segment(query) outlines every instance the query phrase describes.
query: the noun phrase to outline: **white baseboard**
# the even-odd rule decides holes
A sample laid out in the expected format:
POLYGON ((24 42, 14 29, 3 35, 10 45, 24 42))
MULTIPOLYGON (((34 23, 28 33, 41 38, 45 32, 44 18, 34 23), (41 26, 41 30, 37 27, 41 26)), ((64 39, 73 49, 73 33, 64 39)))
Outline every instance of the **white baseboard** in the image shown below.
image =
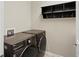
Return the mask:
POLYGON ((64 57, 62 56, 54 53, 48 52, 50 51, 46 51, 44 57, 64 57))

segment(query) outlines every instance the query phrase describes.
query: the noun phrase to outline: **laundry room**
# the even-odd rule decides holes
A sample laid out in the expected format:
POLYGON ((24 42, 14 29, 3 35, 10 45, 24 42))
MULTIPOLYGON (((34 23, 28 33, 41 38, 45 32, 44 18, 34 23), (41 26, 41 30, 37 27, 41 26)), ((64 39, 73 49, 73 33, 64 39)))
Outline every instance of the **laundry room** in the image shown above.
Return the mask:
POLYGON ((79 11, 78 13, 79 7, 79 2, 77 1, 3 1, 1 2, 0 0, 0 8, 1 16, 0 16, 3 21, 1 21, 5 24, 0 26, 4 27, 4 29, 0 29, 2 32, 0 33, 4 32, 5 33, 1 35, 5 36, 0 38, 2 39, 0 42, 1 43, 0 48, 1 48, 0 52, 0 56, 5 57, 78 57, 79 55, 79 45, 78 38, 79 32, 78 28, 79 20, 78 22, 79 17, 76 15, 79 15, 79 11), (2 7, 4 8, 1 8, 2 7))

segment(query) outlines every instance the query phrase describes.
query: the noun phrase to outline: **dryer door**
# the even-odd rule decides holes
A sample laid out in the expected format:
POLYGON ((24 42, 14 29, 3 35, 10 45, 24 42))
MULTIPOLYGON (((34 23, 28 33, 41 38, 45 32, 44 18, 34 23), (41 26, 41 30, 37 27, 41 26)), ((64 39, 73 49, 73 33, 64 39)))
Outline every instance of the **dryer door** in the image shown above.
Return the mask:
POLYGON ((37 47, 31 46, 25 48, 20 56, 23 57, 36 57, 38 52, 38 51, 37 47))
POLYGON ((41 37, 38 45, 39 51, 41 55, 39 56, 43 56, 45 54, 46 48, 46 39, 45 35, 42 35, 41 37))

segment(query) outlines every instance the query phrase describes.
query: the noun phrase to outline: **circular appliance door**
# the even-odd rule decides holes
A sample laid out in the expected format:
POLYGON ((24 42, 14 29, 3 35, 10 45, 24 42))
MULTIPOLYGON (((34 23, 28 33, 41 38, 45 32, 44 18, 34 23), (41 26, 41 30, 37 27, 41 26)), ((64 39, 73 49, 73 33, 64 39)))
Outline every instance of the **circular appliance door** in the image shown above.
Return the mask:
POLYGON ((45 54, 46 48, 46 37, 43 35, 40 39, 38 47, 39 48, 40 56, 43 56, 45 54))
POLYGON ((31 46, 28 47, 28 48, 24 50, 23 54, 20 56, 25 57, 36 57, 38 52, 38 51, 37 47, 31 46))

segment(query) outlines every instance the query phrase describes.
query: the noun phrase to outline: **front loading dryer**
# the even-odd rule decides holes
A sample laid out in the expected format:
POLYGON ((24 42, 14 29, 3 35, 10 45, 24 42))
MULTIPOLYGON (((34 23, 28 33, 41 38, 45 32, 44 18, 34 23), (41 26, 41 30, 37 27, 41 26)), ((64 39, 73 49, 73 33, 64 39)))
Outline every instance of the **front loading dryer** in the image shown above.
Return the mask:
POLYGON ((27 33, 32 34, 34 34, 36 38, 37 44, 38 52, 37 56, 40 57, 44 56, 46 49, 46 34, 44 30, 34 30, 36 29, 32 30, 25 31, 22 33, 26 33, 27 35, 27 33))
POLYGON ((4 45, 4 56, 7 57, 36 57, 38 52, 38 50, 36 46, 37 42, 36 44, 36 39, 34 35, 32 34, 16 33, 14 36, 8 36, 10 37, 5 36, 4 45))

